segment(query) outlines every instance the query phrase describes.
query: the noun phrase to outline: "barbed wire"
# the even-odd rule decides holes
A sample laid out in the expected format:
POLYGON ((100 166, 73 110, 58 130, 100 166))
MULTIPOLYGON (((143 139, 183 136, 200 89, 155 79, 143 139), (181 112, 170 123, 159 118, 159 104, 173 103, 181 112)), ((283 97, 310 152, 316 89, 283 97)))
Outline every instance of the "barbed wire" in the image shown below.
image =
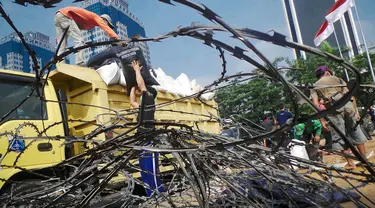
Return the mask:
MULTIPOLYGON (((371 207, 358 200, 356 195, 327 180, 342 179, 364 198, 370 199, 354 185, 354 181, 373 185, 375 177, 373 165, 359 153, 348 138, 327 116, 345 105, 360 88, 374 88, 374 85, 359 85, 361 77, 356 68, 341 58, 311 47, 288 41, 285 36, 275 32, 271 34, 248 29, 235 29, 228 25, 213 11, 204 5, 200 5, 187 0, 160 0, 160 2, 170 4, 177 3, 195 10, 216 25, 210 26, 194 23, 189 26, 178 28, 166 34, 151 38, 136 38, 98 42, 88 42, 79 47, 71 47, 60 55, 55 54, 40 70, 36 60, 36 54, 32 51, 0 4, 0 14, 19 35, 33 61, 33 68, 35 72, 35 84, 28 96, 1 118, 2 122, 29 99, 35 90, 43 105, 48 102, 88 108, 96 108, 109 111, 95 116, 96 124, 93 120, 75 119, 62 119, 47 125, 38 126, 31 121, 21 124, 11 132, 0 132, 0 139, 8 139, 10 144, 19 139, 27 141, 23 151, 14 152, 10 145, 0 157, 0 170, 11 169, 25 174, 26 178, 0 178, 4 183, 0 197, 0 205, 7 207, 25 206, 30 207, 138 207, 226 207, 230 206, 257 207, 299 207, 304 206, 329 207, 341 207, 332 195, 340 195, 359 206, 371 207), (194 94, 146 107, 143 99, 139 109, 128 109, 116 110, 101 106, 75 102, 50 100, 45 98, 44 91, 52 66, 67 56, 88 48, 111 45, 121 45, 137 42, 161 42, 167 38, 185 36, 198 40, 219 51, 222 67, 220 77, 212 83, 194 94), (254 129, 238 124, 247 134, 247 139, 235 139, 212 133, 202 131, 199 125, 209 122, 220 122, 219 117, 209 112, 196 113, 179 110, 163 109, 163 107, 194 98, 209 109, 218 110, 215 106, 208 104, 202 97, 203 93, 214 92, 234 84, 228 81, 236 79, 236 83, 248 82, 255 78, 270 79, 283 85, 287 96, 291 97, 295 117, 279 129, 266 133, 261 129, 254 129), (248 39, 255 39, 268 42, 278 46, 296 49, 335 61, 355 74, 355 79, 348 93, 326 110, 321 112, 301 91, 301 87, 287 81, 273 65, 248 39), (364 164, 363 171, 351 171, 314 161, 304 159, 290 155, 285 148, 267 148, 257 143, 263 139, 280 135, 297 123, 324 117, 350 148, 354 156, 333 152, 332 154, 358 160, 364 164), (43 141, 60 141, 59 146, 60 151, 68 151, 67 145, 85 144, 78 153, 42 168, 32 169, 22 167, 27 159, 27 154, 32 152, 38 142, 43 141), (146 111, 165 112, 178 115, 193 115, 198 117, 189 124, 160 121, 142 121, 134 122, 130 117, 140 113, 140 119, 146 111), (243 60, 256 67, 261 72, 228 75, 225 51, 233 57, 243 60), (53 128, 65 123, 76 123, 93 126, 89 133, 82 135, 51 135, 53 128), (228 33, 256 55, 263 63, 259 62, 245 54, 245 50, 238 46, 232 46, 216 38, 218 32, 228 33), (317 113, 304 117, 299 116, 300 108, 297 102, 297 96, 305 101, 317 113), (145 170, 140 164, 142 160, 151 158, 159 171, 145 170), (160 182, 151 186, 142 175, 147 175, 160 182), (32 127, 26 134, 33 130, 36 134, 20 136, 21 129, 32 127), (104 140, 95 138, 109 132, 114 132, 113 136, 104 140), (99 117, 110 116, 110 120, 101 122, 99 117), (298 172, 295 167, 309 171, 305 173, 298 172), (313 173, 317 174, 322 178, 312 177, 313 173), (156 128, 146 128, 151 124, 156 128)), ((313 86, 306 86, 310 89, 319 89, 313 86)))

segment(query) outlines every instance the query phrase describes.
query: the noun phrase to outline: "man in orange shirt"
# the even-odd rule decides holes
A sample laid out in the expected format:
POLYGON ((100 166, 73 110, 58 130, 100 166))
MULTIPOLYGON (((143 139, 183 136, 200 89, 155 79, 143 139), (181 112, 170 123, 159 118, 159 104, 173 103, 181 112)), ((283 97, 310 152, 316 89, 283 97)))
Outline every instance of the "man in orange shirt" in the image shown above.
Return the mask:
MULTIPOLYGON (((68 7, 57 10, 54 21, 56 30, 57 41, 62 41, 57 55, 64 53, 67 49, 67 44, 68 36, 70 36, 74 39, 75 43, 75 47, 84 46, 85 42, 80 30, 90 30, 97 26, 103 29, 104 32, 108 34, 111 39, 118 39, 118 35, 113 31, 114 26, 113 26, 111 18, 106 13, 100 16, 94 13, 78 7, 68 7), (69 27, 67 34, 62 40, 61 39, 65 31, 69 27)), ((84 65, 83 60, 83 54, 81 50, 76 56, 76 65, 84 65)))

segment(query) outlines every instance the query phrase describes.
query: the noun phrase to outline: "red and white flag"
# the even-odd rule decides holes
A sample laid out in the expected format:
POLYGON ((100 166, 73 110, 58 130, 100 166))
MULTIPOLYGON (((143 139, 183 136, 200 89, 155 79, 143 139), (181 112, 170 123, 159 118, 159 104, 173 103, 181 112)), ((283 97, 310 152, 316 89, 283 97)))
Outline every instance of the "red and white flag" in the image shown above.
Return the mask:
POLYGON ((317 33, 314 38, 314 42, 315 46, 318 46, 334 32, 334 30, 333 25, 328 23, 328 21, 325 21, 317 33))
POLYGON ((344 14, 346 12, 352 7, 354 6, 354 1, 352 0, 337 0, 333 6, 331 8, 325 18, 330 24, 335 22, 341 18, 344 14))

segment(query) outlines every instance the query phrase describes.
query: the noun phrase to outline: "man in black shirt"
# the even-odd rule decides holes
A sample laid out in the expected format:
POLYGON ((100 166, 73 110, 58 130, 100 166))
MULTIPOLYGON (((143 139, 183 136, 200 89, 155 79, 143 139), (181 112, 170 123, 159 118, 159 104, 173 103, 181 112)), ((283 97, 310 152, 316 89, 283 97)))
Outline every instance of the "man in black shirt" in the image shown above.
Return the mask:
POLYGON ((279 127, 279 128, 286 124, 287 120, 291 118, 293 118, 293 114, 286 110, 284 105, 282 104, 280 104, 279 107, 280 111, 277 114, 276 121, 277 119, 277 124, 279 127))
MULTIPOLYGON (((132 66, 135 72, 137 85, 131 88, 130 97, 130 103, 134 108, 138 108, 141 106, 136 101, 136 89, 140 90, 142 94, 141 99, 145 102, 143 116, 142 120, 144 123, 138 128, 137 133, 147 132, 153 130, 155 126, 152 122, 154 122, 155 106, 155 98, 158 92, 153 88, 146 85, 142 76, 141 71, 143 67, 139 65, 139 61, 133 61, 132 66)), ((159 168, 158 161, 159 157, 158 153, 144 151, 141 155, 139 159, 139 164, 141 171, 142 180, 153 189, 146 188, 146 192, 149 197, 154 194, 154 190, 158 190, 158 192, 164 192, 164 188, 159 177, 159 168)), ((140 112, 137 117, 137 121, 139 122, 141 118, 140 112)), ((151 140, 145 145, 153 145, 151 140)))

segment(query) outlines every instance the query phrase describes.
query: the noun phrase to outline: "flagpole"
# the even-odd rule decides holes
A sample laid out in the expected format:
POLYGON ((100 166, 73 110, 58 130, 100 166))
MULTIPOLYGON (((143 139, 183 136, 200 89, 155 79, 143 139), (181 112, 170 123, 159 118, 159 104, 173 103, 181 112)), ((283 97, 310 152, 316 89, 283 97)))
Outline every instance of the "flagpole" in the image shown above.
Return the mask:
MULTIPOLYGON (((339 51, 341 59, 344 59, 341 49, 338 39, 335 29, 334 24, 330 24, 332 25, 334 34, 336 41, 339 51)), ((345 74, 347 81, 349 81, 349 77, 348 72, 346 68, 344 68, 345 74)))
POLYGON ((371 73, 374 84, 375 82, 375 76, 372 64, 369 53, 367 46, 366 40, 364 34, 361 24, 361 22, 359 16, 358 10, 356 5, 355 0, 353 0, 355 10, 359 26, 362 38, 363 39, 366 52, 368 61, 370 68, 371 73))

